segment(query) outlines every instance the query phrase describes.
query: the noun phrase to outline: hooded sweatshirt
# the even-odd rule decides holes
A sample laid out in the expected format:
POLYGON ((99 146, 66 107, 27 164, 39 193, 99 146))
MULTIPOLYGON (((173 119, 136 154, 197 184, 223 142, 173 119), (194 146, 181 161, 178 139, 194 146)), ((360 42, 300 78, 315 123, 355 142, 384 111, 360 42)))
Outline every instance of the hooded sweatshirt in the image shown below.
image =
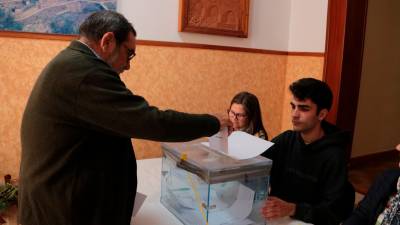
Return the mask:
POLYGON ((289 130, 276 137, 271 141, 276 144, 262 155, 273 160, 273 164, 271 172, 271 196, 275 196, 285 201, 297 204, 293 218, 318 225, 334 225, 338 224, 349 216, 353 209, 355 194, 354 189, 348 180, 345 145, 350 141, 348 133, 342 132, 335 126, 323 120, 321 125, 325 135, 321 138, 309 144, 305 144, 299 132, 289 130))

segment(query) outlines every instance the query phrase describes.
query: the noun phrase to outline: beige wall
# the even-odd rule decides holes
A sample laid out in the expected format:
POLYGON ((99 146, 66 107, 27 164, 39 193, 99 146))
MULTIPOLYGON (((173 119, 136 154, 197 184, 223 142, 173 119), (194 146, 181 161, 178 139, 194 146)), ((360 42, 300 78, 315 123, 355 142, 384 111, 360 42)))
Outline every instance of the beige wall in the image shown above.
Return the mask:
POLYGON ((361 81, 358 107, 353 145, 352 157, 360 156, 385 151, 391 149, 400 142, 400 57, 398 56, 400 51, 400 1, 396 0, 389 0, 385 1, 375 0, 370 0, 368 8, 367 27, 365 41, 362 77, 361 81))
POLYGON ((13 177, 17 176, 19 170, 20 150, 20 126, 22 114, 30 92, 38 74, 51 58, 68 44, 62 41, 52 41, 38 40, 20 39, 0 38, 0 175, 10 173, 13 177))
POLYGON ((178 31, 179 0, 153 0, 149 1, 137 0, 118 0, 117 10, 127 17, 133 24, 138 31, 138 38, 144 40, 150 40, 191 43, 215 45, 220 46, 231 46, 249 48, 295 52, 324 52, 325 48, 325 42, 326 24, 328 0, 309 0, 305 1, 297 0, 251 0, 249 8, 248 38, 235 38, 218 35, 211 35, 178 31))
MULTIPOLYGON (((271 137, 290 127, 290 122, 287 117, 289 93, 286 86, 302 75, 312 75, 318 78, 322 78, 323 57, 293 56, 201 49, 168 47, 161 47, 138 45, 137 50, 137 56, 133 61, 132 69, 121 76, 130 89, 136 94, 144 96, 150 103, 164 109, 170 108, 190 112, 224 113, 233 95, 240 91, 245 90, 252 92, 259 97, 262 109, 264 124, 271 137)), ((68 45, 68 41, 57 41, 0 37, 0 105, 0 174, 11 173, 14 177, 18 175, 20 155, 20 139, 19 132, 22 113, 31 89, 38 75, 44 66, 61 50, 68 45)), ((157 143, 139 140, 135 140, 135 151, 138 158, 156 157, 160 155, 160 149, 157 143)))

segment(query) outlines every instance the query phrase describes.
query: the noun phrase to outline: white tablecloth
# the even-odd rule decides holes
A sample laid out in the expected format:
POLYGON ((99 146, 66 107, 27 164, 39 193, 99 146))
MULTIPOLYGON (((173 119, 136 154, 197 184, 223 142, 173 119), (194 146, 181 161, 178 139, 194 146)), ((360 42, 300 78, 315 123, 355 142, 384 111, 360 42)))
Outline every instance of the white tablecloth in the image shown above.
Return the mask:
MULTIPOLYGON (((147 197, 144 203, 136 216, 132 218, 131 225, 182 225, 182 223, 160 203, 161 175, 161 158, 138 160, 137 163, 138 188, 138 192, 145 194, 147 197)), ((268 225, 304 225, 308 224, 300 221, 293 220, 289 218, 284 218, 274 221, 268 221, 268 225)))

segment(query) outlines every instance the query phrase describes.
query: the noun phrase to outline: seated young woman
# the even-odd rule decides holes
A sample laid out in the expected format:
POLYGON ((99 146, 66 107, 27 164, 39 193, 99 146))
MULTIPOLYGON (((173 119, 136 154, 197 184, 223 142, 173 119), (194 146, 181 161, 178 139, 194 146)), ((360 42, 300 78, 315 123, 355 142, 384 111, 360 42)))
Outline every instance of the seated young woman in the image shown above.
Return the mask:
POLYGON ((232 131, 243 131, 256 136, 263 139, 268 140, 268 136, 263 125, 260 106, 258 99, 255 95, 248 92, 241 92, 236 94, 231 101, 228 111, 229 118, 232 123, 232 131))

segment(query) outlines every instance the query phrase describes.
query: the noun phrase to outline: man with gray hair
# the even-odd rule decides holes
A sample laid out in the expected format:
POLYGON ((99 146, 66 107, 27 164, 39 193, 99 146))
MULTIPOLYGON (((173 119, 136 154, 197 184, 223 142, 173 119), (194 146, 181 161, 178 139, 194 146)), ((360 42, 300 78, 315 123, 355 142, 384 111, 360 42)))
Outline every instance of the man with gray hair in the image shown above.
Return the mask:
POLYGON ((19 210, 19 223, 25 225, 129 225, 137 187, 136 168, 136 161, 130 138, 148 139, 158 141, 186 141, 205 136, 209 136, 219 131, 221 127, 228 125, 229 120, 206 114, 190 114, 169 110, 163 111, 149 105, 143 97, 133 94, 120 79, 119 74, 130 67, 130 60, 135 56, 136 42, 136 32, 132 25, 121 14, 111 11, 100 11, 89 16, 80 27, 79 40, 72 41, 69 46, 58 54, 42 71, 32 91, 23 116, 21 131, 22 153, 20 173, 19 210))

